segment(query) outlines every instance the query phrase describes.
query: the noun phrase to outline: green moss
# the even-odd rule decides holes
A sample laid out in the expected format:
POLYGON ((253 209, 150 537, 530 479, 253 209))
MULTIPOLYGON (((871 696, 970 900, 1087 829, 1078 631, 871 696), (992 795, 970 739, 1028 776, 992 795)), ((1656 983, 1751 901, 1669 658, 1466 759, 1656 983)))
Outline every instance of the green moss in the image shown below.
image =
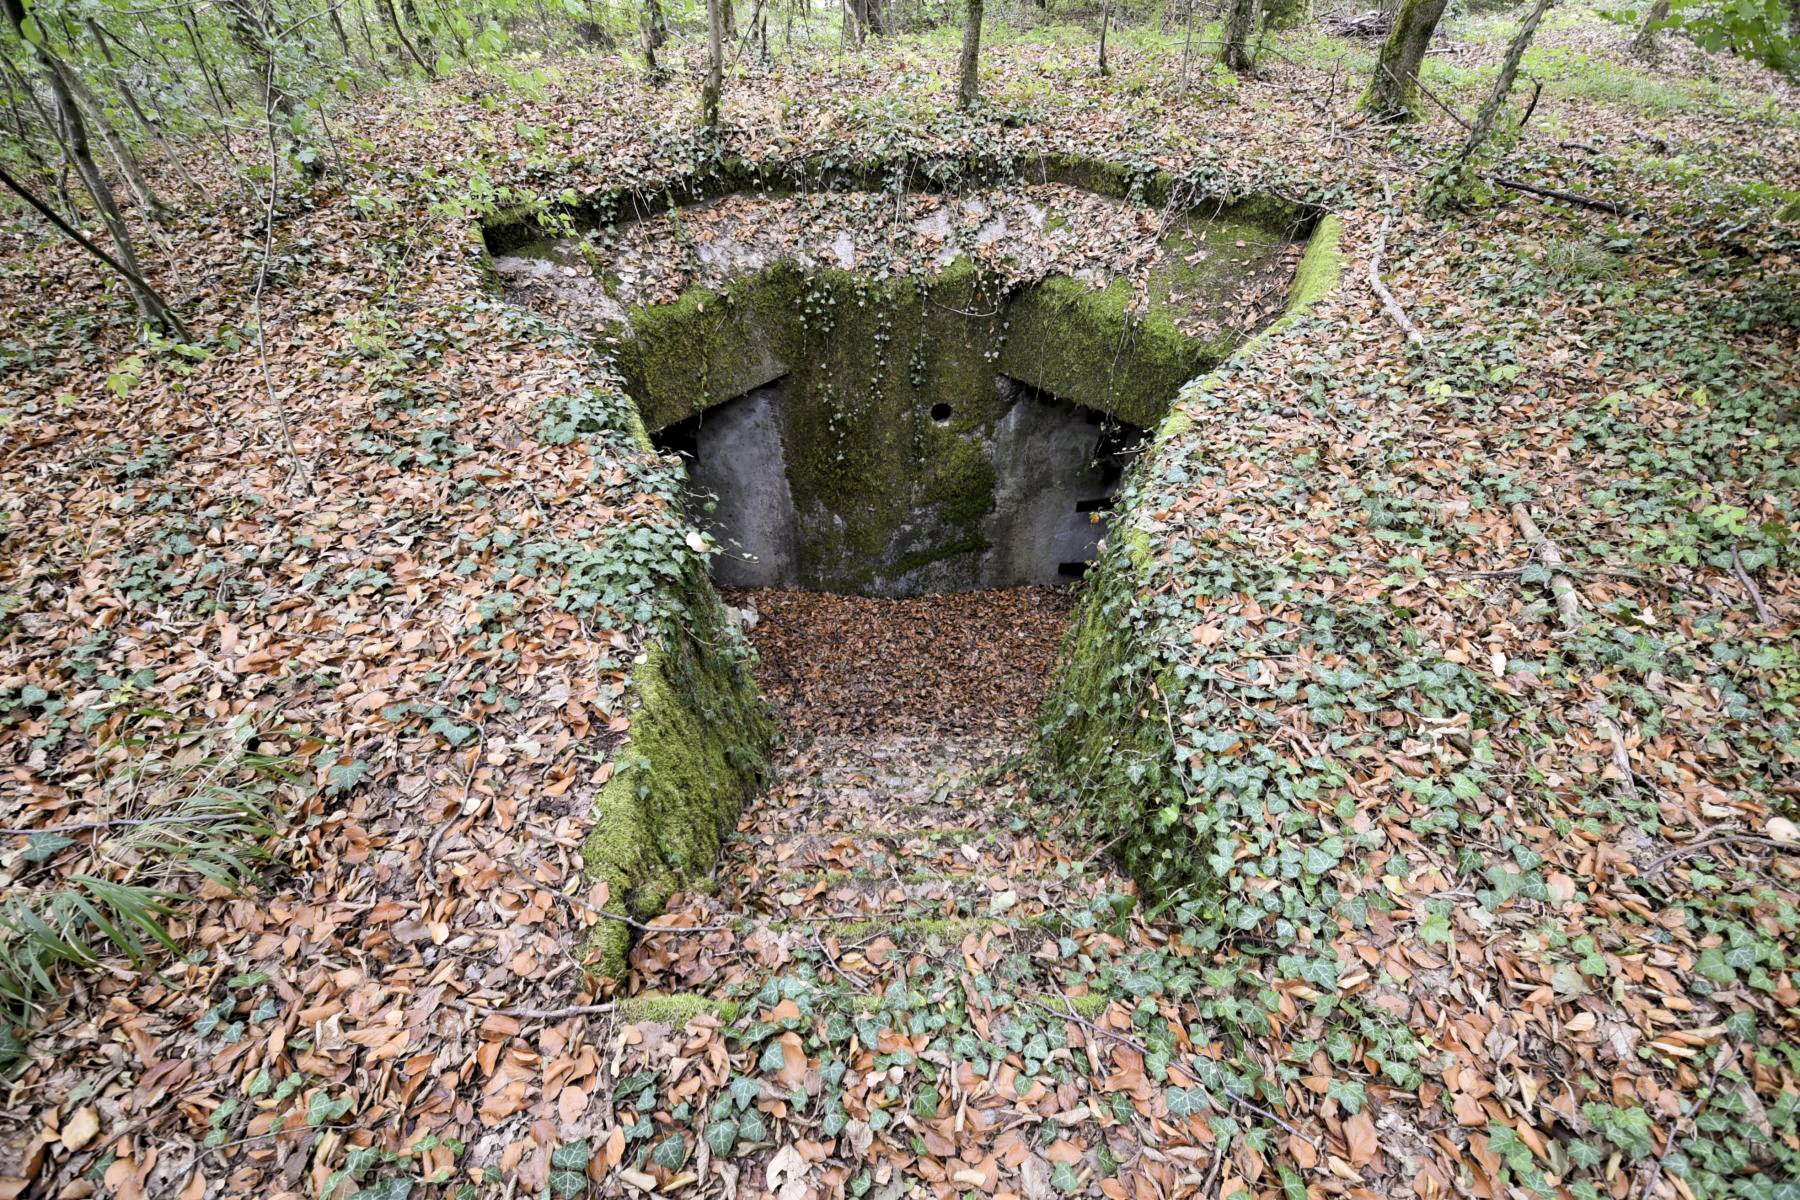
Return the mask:
POLYGON ((734 284, 722 293, 702 287, 688 288, 672 303, 635 307, 629 315, 632 336, 621 342, 615 357, 629 393, 636 399, 647 426, 656 431, 767 383, 785 374, 780 347, 767 321, 746 318, 746 309, 757 312, 779 311, 794 304, 797 278, 792 269, 775 268, 734 284))
POLYGON ((1344 259, 1341 247, 1343 228, 1341 219, 1330 213, 1320 218, 1310 236, 1290 287, 1284 321, 1299 315, 1335 290, 1342 281, 1344 259))
MULTIPOLYGON (((706 580, 686 580, 679 595, 670 596, 668 628, 651 642, 629 685, 637 706, 631 715, 628 741, 616 753, 614 770, 594 800, 594 825, 582 849, 588 877, 608 883, 611 909, 642 919, 657 914, 686 877, 703 873, 717 856, 722 838, 733 827, 737 810, 756 785, 773 725, 726 627, 719 603, 706 580)), ((601 974, 617 977, 623 970, 631 935, 627 924, 603 921, 597 931, 601 974)))
POLYGON ((698 993, 646 993, 620 1001, 617 1012, 619 1019, 626 1023, 663 1023, 682 1030, 696 1017, 710 1015, 728 1024, 736 1020, 743 1008, 737 1001, 698 993))

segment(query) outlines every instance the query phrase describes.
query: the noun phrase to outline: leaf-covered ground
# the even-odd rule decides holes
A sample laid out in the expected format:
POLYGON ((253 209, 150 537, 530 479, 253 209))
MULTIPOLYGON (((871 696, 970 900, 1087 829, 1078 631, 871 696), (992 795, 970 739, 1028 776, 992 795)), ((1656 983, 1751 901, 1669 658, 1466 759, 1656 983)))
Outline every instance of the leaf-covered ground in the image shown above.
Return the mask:
MULTIPOLYGON (((186 202, 147 258, 197 331, 194 348, 146 346, 84 260, 25 225, 1 230, 5 526, 0 558, 0 724, 9 889, 100 862, 140 795, 107 782, 233 726, 294 770, 287 835, 254 893, 198 895, 171 919, 187 955, 66 974, 35 1015, 5 1107, 0 1169, 10 1194, 206 1197, 351 1189, 597 1192, 924 1192, 1326 1195, 1789 1195, 1799 1173, 1794 852, 1797 567, 1796 238, 1776 216, 1797 173, 1792 97, 1743 67, 1682 56, 1659 76, 1622 64, 1622 36, 1584 19, 1548 29, 1529 61, 1547 87, 1503 174, 1643 206, 1627 220, 1502 192, 1476 213, 1429 216, 1415 183, 1461 132, 1443 115, 1399 136, 1357 125, 1351 107, 1365 49, 1310 36, 1275 42, 1262 78, 1235 82, 1128 38, 1098 80, 1087 41, 1053 32, 984 50, 985 110, 952 112, 946 44, 899 42, 739 72, 727 90, 728 149, 755 160, 827 164, 866 154, 939 165, 1067 150, 1184 173, 1210 194, 1271 189, 1326 205, 1346 222, 1347 283, 1305 320, 1181 399, 1196 423, 1136 479, 1134 522, 1152 550, 1132 610, 1185 687, 1165 699, 1180 774, 1142 792, 1153 812, 1082 812, 1080 789, 1030 802, 993 743, 971 746, 924 782, 863 787, 854 750, 824 746, 831 788, 894 795, 942 831, 946 800, 982 814, 980 842, 816 835, 794 881, 780 878, 784 783, 749 813, 740 871, 664 920, 770 930, 772 948, 693 979, 694 933, 646 935, 629 993, 661 980, 736 1003, 596 1012, 578 960, 598 902, 579 876, 589 802, 629 724, 623 681, 690 556, 675 466, 640 453, 604 359, 488 288, 471 222, 491 206, 703 170, 691 77, 653 92, 630 65, 597 59, 372 98, 337 128, 345 159, 280 206, 259 304, 260 200, 223 181, 186 202), (1112 850, 1152 875, 1205 860, 1213 885, 1158 911, 1124 906, 1112 850), (813 913, 906 910, 907 936, 796 937, 781 915, 796 890, 813 913), (1565 623, 1513 505, 1561 547, 1579 607, 1565 623), (1428 358, 1409 352, 1365 281, 1383 227, 1382 273, 1425 336, 1428 358)), ((1506 31, 1478 22, 1451 30, 1439 95, 1471 108, 1506 31)))

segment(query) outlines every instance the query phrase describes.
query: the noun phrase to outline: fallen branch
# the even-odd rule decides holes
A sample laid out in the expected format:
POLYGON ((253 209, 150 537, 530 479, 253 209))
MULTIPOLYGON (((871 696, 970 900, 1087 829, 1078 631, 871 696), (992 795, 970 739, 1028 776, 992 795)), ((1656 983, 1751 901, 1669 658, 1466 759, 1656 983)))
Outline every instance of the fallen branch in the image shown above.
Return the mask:
POLYGON ((1384 216, 1382 225, 1377 235, 1368 267, 1368 278, 1371 288, 1379 298, 1384 309, 1392 320, 1400 327, 1409 343, 1419 349, 1422 354, 1428 354, 1425 340, 1380 276, 1381 261, 1384 255, 1392 217, 1390 213, 1384 216))
POLYGON ((1775 616, 1766 603, 1758 587, 1743 566, 1739 553, 1734 546, 1732 554, 1732 565, 1734 573, 1750 597, 1762 623, 1771 626, 1777 623, 1775 616))
POLYGON ((1565 561, 1558 546, 1541 531, 1522 504, 1513 504, 1511 511, 1518 528, 1551 573, 1551 588, 1562 624, 1567 631, 1579 629, 1581 601, 1579 593, 1565 568, 1565 561))
POLYGON ((1489 179, 1496 184, 1542 198, 1555 200, 1623 217, 1646 216, 1643 210, 1630 207, 1617 202, 1541 186, 1490 174, 1489 179))
POLYGON ((1682 846, 1655 859, 1643 869, 1642 874, 1650 875, 1669 862, 1721 845, 1739 843, 1766 846, 1779 850, 1793 850, 1794 845, 1774 838, 1751 834, 1725 834, 1682 846))

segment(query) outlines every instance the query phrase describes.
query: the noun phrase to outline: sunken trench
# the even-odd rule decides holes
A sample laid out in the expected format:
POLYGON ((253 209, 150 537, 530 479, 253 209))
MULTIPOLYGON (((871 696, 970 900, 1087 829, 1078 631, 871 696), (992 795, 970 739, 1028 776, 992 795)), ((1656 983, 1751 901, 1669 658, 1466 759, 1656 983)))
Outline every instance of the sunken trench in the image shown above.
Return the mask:
MULTIPOLYGON (((705 664, 722 620, 745 626, 758 651, 753 685, 780 710, 791 736, 779 780, 815 741, 851 758, 916 758, 904 739, 990 751, 1019 745, 1037 717, 1074 604, 1071 594, 1100 549, 1122 481, 1154 442, 1178 391, 1283 312, 1313 217, 1284 203, 1195 206, 1129 200, 1123 176, 1117 183, 1115 193, 1053 181, 965 191, 744 191, 677 203, 614 198, 584 233, 538 240, 490 231, 491 260, 510 298, 583 333, 610 356, 652 445, 686 463, 688 513, 716 545, 707 595, 676 600, 691 628, 663 632, 632 682, 642 705, 630 728, 633 749, 598 799, 588 867, 636 917, 654 916, 682 883, 708 871, 762 775, 745 766, 763 733, 739 735, 748 683, 705 664)), ((628 934, 606 929, 608 970, 622 968, 628 934)))

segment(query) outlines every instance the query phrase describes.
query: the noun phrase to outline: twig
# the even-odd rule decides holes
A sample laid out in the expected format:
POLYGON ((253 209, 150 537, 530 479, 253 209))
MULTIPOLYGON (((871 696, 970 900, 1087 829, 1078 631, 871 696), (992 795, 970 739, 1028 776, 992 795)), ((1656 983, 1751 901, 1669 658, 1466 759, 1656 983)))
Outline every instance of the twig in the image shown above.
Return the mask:
POLYGON ((1542 532, 1533 520, 1523 504, 1513 504, 1511 511, 1518 528, 1551 573, 1551 587, 1562 624, 1566 630, 1573 631, 1580 627, 1580 594, 1566 571, 1564 559, 1557 545, 1542 532))
MULTIPOLYGON (((1467 132, 1472 132, 1472 127, 1470 123, 1425 85, 1415 72, 1412 77, 1413 84, 1435 105, 1454 120, 1467 132)), ((1383 70, 1397 82, 1401 81, 1390 65, 1383 63, 1383 70)))
MULTIPOLYGON (((1059 1011, 1028 996, 1019 996, 1017 999, 1052 1016, 1069 1021, 1127 1046, 1144 1057, 1149 1055, 1148 1047, 1140 1041, 1128 1035, 1101 1025, 1081 1016, 1070 1007, 1065 1011, 1059 1011)), ((1322 1148, 1320 1143, 1283 1118, 1236 1094, 1227 1092, 1226 1096, 1234 1104, 1269 1121, 1317 1149, 1322 1148)), ((1218 1106, 1204 1080, 1177 1059, 1171 1058, 1168 1065, 1188 1077, 1205 1095, 1210 1105, 1218 1106)))
MULTIPOLYGON (((1421 353, 1429 355, 1424 339, 1395 297, 1381 279, 1380 270, 1392 217, 1391 212, 1385 214, 1368 265, 1368 280, 1372 289, 1380 300, 1385 311, 1403 331, 1408 343, 1418 348, 1421 353)), ((1384 180, 1384 192, 1388 188, 1384 180)), ((1388 196, 1391 203, 1391 191, 1388 196)))
POLYGON ((1610 740, 1612 763, 1621 776, 1622 787, 1628 798, 1635 801, 1637 797, 1637 788, 1630 762, 1629 751, 1620 727, 1605 715, 1597 715, 1595 722, 1597 728, 1602 735, 1610 740))
POLYGON ((530 1007, 485 1008, 457 998, 446 1001, 450 1006, 472 1014, 497 1015, 530 1019, 557 1020, 575 1016, 611 1014, 617 1012, 619 1007, 617 1002, 568 1006, 550 1009, 530 1007))
POLYGON ((1614 201, 1590 197, 1579 194, 1532 184, 1491 174, 1489 179, 1496 184, 1543 198, 1557 200, 1623 217, 1645 216, 1644 211, 1614 201))
POLYGON ((1534 89, 1531 98, 1519 123, 1519 128, 1521 131, 1531 118, 1537 105, 1543 89, 1543 80, 1533 77, 1534 89))
POLYGON ((1669 862, 1720 845, 1735 843, 1743 843, 1769 846, 1778 849, 1792 850, 1796 848, 1793 843, 1786 843, 1775 839, 1753 834, 1726 834, 1682 846, 1659 857, 1646 866, 1642 873, 1648 876, 1669 862))
POLYGON ((279 193, 280 153, 274 130, 274 57, 271 53, 264 88, 264 105, 270 155, 270 181, 264 217, 265 232, 263 249, 252 298, 252 311, 256 329, 255 343, 261 380, 266 398, 277 413, 282 441, 290 460, 289 483, 298 478, 306 492, 312 493, 312 482, 295 447, 285 402, 275 393, 267 354, 262 301, 273 251, 273 229, 279 193))
POLYGON ((1743 566, 1738 550, 1734 547, 1732 554, 1732 566, 1734 573, 1750 597, 1762 623, 1771 626, 1777 623, 1775 616, 1769 608, 1756 584, 1743 566))
POLYGON ((1735 1038, 1722 1046, 1715 1058, 1705 1088, 1695 1098, 1692 1108, 1683 1112, 1671 1128, 1662 1153, 1646 1164, 1640 1176, 1641 1186, 1637 1193, 1647 1200, 1661 1178, 1664 1159, 1682 1135, 1682 1127, 1692 1121, 1711 1100, 1724 1065, 1737 1055, 1741 1043, 1735 1038))

